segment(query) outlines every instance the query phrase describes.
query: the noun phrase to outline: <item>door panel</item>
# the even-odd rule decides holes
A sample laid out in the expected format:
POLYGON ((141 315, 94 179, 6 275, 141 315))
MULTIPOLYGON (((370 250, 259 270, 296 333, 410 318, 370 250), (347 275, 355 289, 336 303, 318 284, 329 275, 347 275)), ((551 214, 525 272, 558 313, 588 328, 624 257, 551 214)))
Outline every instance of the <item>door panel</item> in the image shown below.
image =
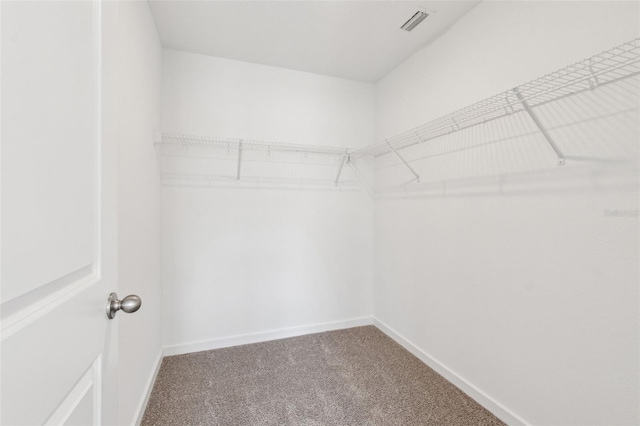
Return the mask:
POLYGON ((98 132, 98 116, 99 52, 97 48, 100 25, 96 26, 93 2, 31 2, 9 1, 2 4, 2 152, 3 156, 2 219, 8 226, 3 226, 2 267, 3 283, 1 301, 6 302, 92 264, 96 261, 97 174, 98 132))
POLYGON ((49 418, 46 423, 48 425, 81 425, 83 426, 100 423, 100 398, 101 376, 101 359, 99 358, 92 364, 72 390, 49 418))
POLYGON ((106 322, 106 313, 103 318, 95 312, 105 312, 105 302, 100 285, 95 284, 88 288, 38 319, 24 321, 6 329, 7 337, 3 336, 1 352, 2 360, 2 378, 1 389, 2 414, 1 423, 9 425, 18 424, 43 424, 53 413, 102 353, 103 340, 95 336, 98 332, 104 335, 106 322))
POLYGON ((115 196, 111 189, 116 178, 114 147, 102 138, 102 91, 101 4, 97 1, 50 1, 46 2, 2 1, 0 5, 1 39, 1 143, 1 235, 0 308, 1 334, 0 423, 9 425, 32 424, 100 424, 104 418, 113 418, 113 399, 113 385, 105 392, 105 375, 113 375, 116 363, 113 328, 105 313, 107 297, 115 288, 115 196))

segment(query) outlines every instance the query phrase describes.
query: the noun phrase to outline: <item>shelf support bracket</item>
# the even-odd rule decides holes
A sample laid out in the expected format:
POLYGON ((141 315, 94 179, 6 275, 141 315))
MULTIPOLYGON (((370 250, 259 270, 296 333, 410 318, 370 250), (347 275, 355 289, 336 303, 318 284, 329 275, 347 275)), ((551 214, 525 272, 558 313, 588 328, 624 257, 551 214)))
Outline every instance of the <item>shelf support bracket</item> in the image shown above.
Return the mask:
POLYGON ((507 92, 505 92, 505 113, 508 115, 510 115, 514 113, 515 111, 509 99, 509 93, 507 92))
POLYGON ((589 69, 593 78, 593 81, 590 77, 589 82, 590 90, 595 90, 599 85, 599 81, 597 76, 593 69, 592 65, 592 61, 590 58, 589 63, 589 69))
POLYGON ((241 171, 242 151, 242 140, 239 141, 238 152, 238 158, 237 175, 237 179, 239 182, 241 175, 241 171))
POLYGON ((392 151, 402 162, 411 172, 416 178, 416 182, 420 182, 420 177, 415 171, 408 163, 394 148, 388 140, 385 140, 385 141, 392 151))
POLYGON ((347 161, 348 166, 351 168, 354 174, 360 183, 363 189, 368 193, 371 198, 375 198, 373 191, 370 189, 368 185, 360 175, 357 169, 349 158, 349 161, 347 161))
POLYGON ((345 150, 345 152, 342 158, 338 171, 337 176, 335 180, 335 184, 336 188, 338 186, 338 182, 340 178, 342 170, 346 161, 350 160, 348 153, 348 150, 345 150))
POLYGON ((526 111, 529 115, 535 124, 541 132, 549 144, 555 152, 558 158, 557 165, 565 165, 565 159, 564 155, 555 143, 530 106, 524 98, 518 89, 519 88, 514 88, 513 91, 526 111))

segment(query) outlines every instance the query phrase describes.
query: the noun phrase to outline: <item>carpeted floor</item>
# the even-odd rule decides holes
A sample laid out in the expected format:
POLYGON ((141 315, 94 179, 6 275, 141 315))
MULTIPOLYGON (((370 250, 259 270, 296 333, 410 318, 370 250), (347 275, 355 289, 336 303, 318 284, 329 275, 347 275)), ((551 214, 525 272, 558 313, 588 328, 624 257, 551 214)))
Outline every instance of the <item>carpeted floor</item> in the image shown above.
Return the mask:
POLYGON ((372 325, 267 342, 168 357, 163 361, 141 425, 306 425, 502 425, 502 422, 453 385, 372 325))

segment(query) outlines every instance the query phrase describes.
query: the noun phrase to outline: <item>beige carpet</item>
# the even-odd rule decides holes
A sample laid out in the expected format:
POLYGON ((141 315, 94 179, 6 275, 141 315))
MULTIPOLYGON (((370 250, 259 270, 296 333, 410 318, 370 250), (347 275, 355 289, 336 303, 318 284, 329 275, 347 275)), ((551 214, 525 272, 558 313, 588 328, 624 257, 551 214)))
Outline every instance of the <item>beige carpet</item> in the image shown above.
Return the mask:
POLYGON ((164 358, 143 419, 142 425, 402 425, 502 425, 502 422, 453 385, 373 326, 368 326, 164 358))

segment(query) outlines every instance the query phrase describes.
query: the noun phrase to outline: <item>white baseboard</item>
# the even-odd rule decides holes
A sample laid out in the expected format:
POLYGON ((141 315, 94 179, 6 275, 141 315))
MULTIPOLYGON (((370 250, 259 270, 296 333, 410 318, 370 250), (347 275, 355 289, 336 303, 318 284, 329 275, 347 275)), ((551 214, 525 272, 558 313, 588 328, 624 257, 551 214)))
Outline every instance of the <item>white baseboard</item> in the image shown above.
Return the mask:
POLYGON ((431 368, 448 380, 497 417, 509 425, 528 425, 529 423, 508 409, 465 379, 453 371, 444 364, 422 350, 391 328, 378 319, 374 319, 373 324, 384 333, 398 343, 431 368))
POLYGON ((174 345, 165 346, 164 351, 164 356, 169 356, 222 348, 267 341, 327 331, 343 329, 373 324, 373 317, 362 317, 348 320, 323 323, 279 329, 247 334, 204 340, 174 345))
POLYGON ((139 403, 134 416, 134 425, 139 426, 141 423, 144 413, 146 407, 148 402, 157 376, 162 362, 163 356, 163 349, 161 348, 156 358, 154 367, 152 373, 149 377, 145 386, 145 390, 139 403))

